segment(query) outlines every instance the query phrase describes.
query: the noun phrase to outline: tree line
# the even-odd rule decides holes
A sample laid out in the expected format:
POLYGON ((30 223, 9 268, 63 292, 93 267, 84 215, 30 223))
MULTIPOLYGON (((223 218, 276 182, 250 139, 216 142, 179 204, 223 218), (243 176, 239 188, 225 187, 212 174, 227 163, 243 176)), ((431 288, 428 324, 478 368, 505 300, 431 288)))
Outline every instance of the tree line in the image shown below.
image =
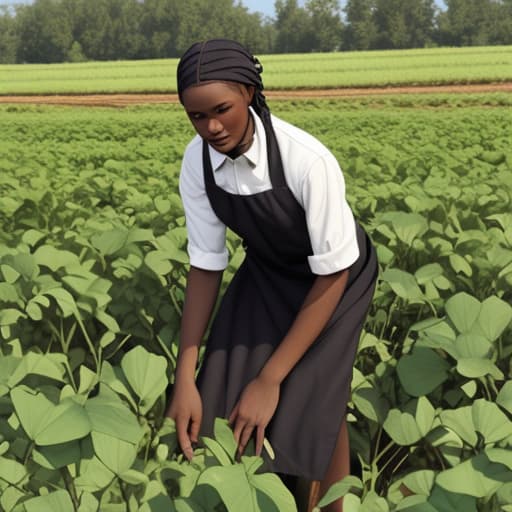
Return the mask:
POLYGON ((339 0, 308 0, 301 7, 297 0, 276 0, 274 18, 251 12, 237 0, 104 0, 36 0, 30 5, 0 6, 0 63, 30 63, 75 62, 91 60, 147 59, 179 57, 192 42, 212 37, 225 37, 239 40, 257 54, 384 49, 420 48, 434 46, 460 46, 512 44, 512 0, 445 0, 446 9, 436 8, 434 0, 347 0, 342 8, 339 0))

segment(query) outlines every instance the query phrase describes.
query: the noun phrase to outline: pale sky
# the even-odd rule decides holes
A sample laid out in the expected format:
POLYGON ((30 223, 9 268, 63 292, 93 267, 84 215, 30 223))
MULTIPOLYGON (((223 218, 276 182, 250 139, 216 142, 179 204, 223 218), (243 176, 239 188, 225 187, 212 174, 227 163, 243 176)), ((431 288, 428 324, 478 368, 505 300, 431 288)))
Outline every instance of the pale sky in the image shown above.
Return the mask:
MULTIPOLYGON (((275 13, 274 8, 275 0, 242 0, 242 4, 246 6, 250 11, 255 12, 260 12, 267 16, 274 17, 275 13)), ((443 0, 435 0, 435 2, 439 7, 443 8, 444 4, 443 0)), ((303 6, 306 0, 298 0, 299 5, 303 6)), ((341 4, 344 5, 345 1, 341 1, 341 4)))

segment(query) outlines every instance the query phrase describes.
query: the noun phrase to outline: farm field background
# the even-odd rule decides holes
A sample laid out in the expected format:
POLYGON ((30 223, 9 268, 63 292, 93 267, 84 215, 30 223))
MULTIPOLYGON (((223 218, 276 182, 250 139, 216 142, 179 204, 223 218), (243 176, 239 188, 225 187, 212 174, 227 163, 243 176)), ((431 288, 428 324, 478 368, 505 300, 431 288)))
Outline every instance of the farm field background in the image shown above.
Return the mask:
MULTIPOLYGON (((391 51, 347 52, 277 55, 262 55, 261 60, 264 67, 264 83, 269 90, 276 89, 356 87, 430 84, 503 82, 512 80, 512 46, 496 46, 495 47, 441 48, 391 51)), ((160 60, 105 62, 45 65, 0 65, 0 95, 13 94, 66 94, 119 93, 133 92, 142 93, 175 93, 175 74, 177 59, 160 60)))
MULTIPOLYGON (((53 512, 96 512, 236 510, 241 496, 250 494, 266 510, 294 511, 289 494, 271 475, 256 472, 260 460, 249 457, 237 465, 229 430, 220 422, 215 437, 196 450, 195 465, 186 465, 176 452, 175 432, 163 419, 166 386, 172 377, 187 264, 184 220, 177 189, 180 158, 193 130, 179 105, 137 106, 121 109, 14 105, 0 105, 0 509, 10 512, 31 512, 49 507, 53 512)), ((313 133, 334 151, 344 172, 349 201, 379 250, 380 281, 358 351, 349 414, 355 474, 333 493, 345 493, 348 510, 432 512, 510 512, 512 501, 512 329, 512 99, 509 93, 384 96, 352 99, 302 99, 270 102, 273 113, 313 133)), ((229 235, 231 262, 225 274, 224 287, 244 255, 238 239, 229 235)), ((502 52, 502 69, 510 69, 510 52, 502 52)), ((36 93, 40 84, 33 82, 24 93, 36 93)), ((467 62, 464 77, 454 81, 469 82, 467 62)), ((372 85, 387 83, 374 76, 372 85)))

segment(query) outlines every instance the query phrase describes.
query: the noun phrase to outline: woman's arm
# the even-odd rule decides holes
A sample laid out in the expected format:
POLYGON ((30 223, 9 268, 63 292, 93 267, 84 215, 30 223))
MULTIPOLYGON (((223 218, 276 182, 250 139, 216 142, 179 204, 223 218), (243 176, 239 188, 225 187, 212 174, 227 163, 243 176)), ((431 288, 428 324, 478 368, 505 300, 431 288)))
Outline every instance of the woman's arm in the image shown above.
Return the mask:
POLYGON ((344 292, 348 278, 348 269, 333 274, 317 276, 297 316, 285 337, 264 366, 258 377, 247 386, 230 416, 230 421, 234 426, 234 432, 239 448, 239 453, 243 452, 255 428, 256 428, 256 453, 260 455, 263 443, 264 431, 276 410, 279 397, 279 388, 281 383, 316 339, 331 317, 344 292))
POLYGON ((191 443, 197 442, 202 416, 202 403, 195 382, 195 374, 198 358, 200 344, 208 325, 217 298, 222 276, 222 271, 210 271, 192 267, 188 273, 183 312, 181 323, 179 352, 172 398, 167 413, 176 423, 179 444, 186 457, 190 460, 193 454, 191 443))

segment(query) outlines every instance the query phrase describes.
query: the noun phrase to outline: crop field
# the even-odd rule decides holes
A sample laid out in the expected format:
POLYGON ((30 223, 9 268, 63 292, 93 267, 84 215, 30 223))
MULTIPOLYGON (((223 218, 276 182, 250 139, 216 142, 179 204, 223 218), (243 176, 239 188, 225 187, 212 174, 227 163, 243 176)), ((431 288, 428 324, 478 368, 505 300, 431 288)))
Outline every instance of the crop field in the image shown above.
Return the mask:
MULTIPOLYGON (((193 131, 179 105, 125 107, 121 109, 0 105, 0 511, 23 512, 239 511, 241 499, 248 499, 247 511, 295 511, 294 500, 275 475, 260 471, 261 458, 248 455, 237 463, 231 431, 222 420, 217 422, 215 438, 204 439, 190 465, 178 453, 174 425, 163 420, 168 382, 172 382, 187 263, 184 218, 176 187, 182 153, 193 131)), ((433 512, 511 512, 512 506, 512 105, 511 95, 485 94, 273 101, 273 113, 311 132, 333 150, 344 172, 349 202, 378 249, 380 270, 378 287, 362 337, 353 376, 349 420, 355 474, 331 489, 331 497, 345 495, 346 510, 433 512)), ((41 80, 29 90, 27 77, 9 81, 1 79, 1 92, 47 92, 54 82, 69 91, 79 83, 41 80)), ((128 90, 146 69, 121 63, 111 67, 128 90)), ((225 286, 245 254, 237 238, 229 235, 231 262, 223 278, 225 286)), ((273 87, 284 87, 288 77, 277 60, 265 64, 273 87)), ((510 76, 512 72, 510 51, 494 55, 510 76)), ((107 87, 96 75, 81 88, 107 87)), ((161 63, 162 85, 175 72, 161 63)), ((95 68, 110 73, 107 64, 95 68)), ((160 71, 147 70, 155 79, 160 71)))
MULTIPOLYGON (((494 47, 443 48, 391 51, 318 53, 285 55, 263 55, 260 59, 264 67, 264 82, 268 89, 319 88, 383 86, 406 84, 429 84, 503 82, 512 79, 512 46, 496 46, 494 47)), ((176 59, 162 60, 103 62, 45 65, 0 65, 0 95, 13 94, 55 94, 74 93, 79 94, 123 92, 175 92, 176 59)))

